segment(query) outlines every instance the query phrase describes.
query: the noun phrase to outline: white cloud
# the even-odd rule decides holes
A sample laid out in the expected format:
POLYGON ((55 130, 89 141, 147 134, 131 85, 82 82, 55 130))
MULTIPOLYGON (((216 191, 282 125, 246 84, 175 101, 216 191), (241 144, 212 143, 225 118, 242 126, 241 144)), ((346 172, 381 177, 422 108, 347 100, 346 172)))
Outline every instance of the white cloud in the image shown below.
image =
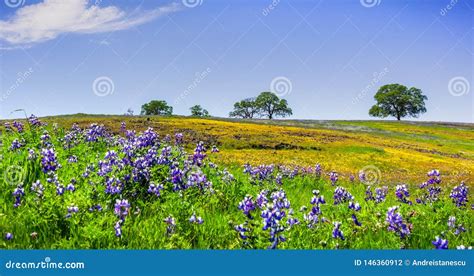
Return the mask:
POLYGON ((180 6, 176 4, 172 4, 148 11, 128 13, 115 6, 101 7, 95 5, 91 5, 88 0, 46 0, 41 3, 25 6, 17 10, 15 14, 10 18, 6 20, 0 20, 0 40, 6 41, 10 46, 21 45, 28 45, 53 39, 64 33, 93 33, 108 32, 118 30, 122 30, 148 22, 160 16, 180 10, 180 6))

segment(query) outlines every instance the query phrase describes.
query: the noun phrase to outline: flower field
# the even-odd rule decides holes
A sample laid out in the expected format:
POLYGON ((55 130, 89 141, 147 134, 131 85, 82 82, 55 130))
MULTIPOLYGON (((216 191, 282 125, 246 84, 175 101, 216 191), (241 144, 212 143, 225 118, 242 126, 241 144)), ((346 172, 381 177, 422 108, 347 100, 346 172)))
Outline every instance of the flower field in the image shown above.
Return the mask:
POLYGON ((39 118, 32 116, 27 119, 2 123, 0 220, 1 248, 57 248, 66 249, 97 248, 156 249, 374 249, 466 249, 474 244, 472 188, 474 161, 474 129, 473 125, 409 124, 382 122, 353 122, 265 121, 231 121, 189 118, 103 117, 86 116, 39 118))

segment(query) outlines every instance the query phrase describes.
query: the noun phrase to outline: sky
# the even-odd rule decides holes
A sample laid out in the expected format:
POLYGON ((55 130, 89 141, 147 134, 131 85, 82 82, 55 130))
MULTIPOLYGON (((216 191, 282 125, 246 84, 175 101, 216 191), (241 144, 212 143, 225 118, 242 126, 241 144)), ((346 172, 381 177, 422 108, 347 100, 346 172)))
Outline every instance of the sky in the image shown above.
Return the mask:
POLYGON ((227 117, 236 101, 270 91, 287 100, 292 110, 294 119, 313 119, 362 120, 371 119, 367 112, 375 102, 373 97, 380 86, 391 83, 420 88, 428 98, 426 105, 428 111, 415 120, 431 121, 474 122, 474 17, 474 3, 469 0, 410 1, 396 0, 236 0, 232 1, 216 0, 138 0, 134 1, 80 0, 0 0, 0 119, 22 117, 23 113, 13 111, 22 108, 29 114, 40 116, 80 113, 99 114, 124 114, 129 108, 139 115, 141 105, 151 100, 166 100, 174 109, 174 114, 189 115, 191 105, 200 104, 214 116, 227 117))

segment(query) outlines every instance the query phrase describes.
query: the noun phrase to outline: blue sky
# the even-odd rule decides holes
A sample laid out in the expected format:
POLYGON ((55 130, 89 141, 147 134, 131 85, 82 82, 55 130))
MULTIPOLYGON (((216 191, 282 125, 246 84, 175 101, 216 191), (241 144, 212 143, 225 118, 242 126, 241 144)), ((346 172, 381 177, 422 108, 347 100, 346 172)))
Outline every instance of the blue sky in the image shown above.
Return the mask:
POLYGON ((0 0, 0 118, 13 118, 22 115, 11 111, 22 108, 39 116, 76 113, 123 114, 129 107, 139 114, 141 104, 153 99, 166 99, 174 108, 174 113, 188 115, 190 106, 201 103, 212 115, 226 117, 234 102, 270 90, 287 99, 296 119, 369 119, 368 110, 374 103, 373 96, 381 84, 398 83, 422 89, 428 97, 427 112, 418 120, 437 121, 474 122, 474 90, 473 3, 467 0, 451 1, 351 0, 294 1, 246 0, 237 1, 209 0, 160 1, 54 0, 41 1, 21 0, 0 0))

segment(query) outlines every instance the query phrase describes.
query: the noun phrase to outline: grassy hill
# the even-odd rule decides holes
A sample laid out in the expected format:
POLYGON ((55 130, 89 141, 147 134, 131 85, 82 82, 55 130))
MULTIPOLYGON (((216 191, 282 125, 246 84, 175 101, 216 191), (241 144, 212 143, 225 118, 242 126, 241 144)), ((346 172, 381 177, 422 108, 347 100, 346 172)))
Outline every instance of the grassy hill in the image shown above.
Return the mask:
POLYGON ((364 121, 264 120, 245 120, 214 118, 205 119, 186 117, 149 117, 137 116, 133 117, 79 114, 46 118, 46 121, 55 122, 66 128, 77 122, 82 127, 95 122, 103 124, 115 132, 119 132, 121 122, 126 122, 127 127, 139 131, 152 127, 163 135, 179 132, 184 133, 190 148, 199 141, 217 145, 222 150, 215 161, 227 165, 241 165, 248 163, 254 165, 270 163, 305 166, 312 166, 319 162, 326 171, 336 170, 341 176, 347 178, 352 174, 356 176, 360 170, 367 166, 375 166, 381 173, 381 181, 388 184, 409 181, 422 181, 421 175, 430 170, 436 168, 442 171, 446 182, 454 184, 464 180, 468 183, 472 183, 474 178, 474 124, 428 122, 364 121))

